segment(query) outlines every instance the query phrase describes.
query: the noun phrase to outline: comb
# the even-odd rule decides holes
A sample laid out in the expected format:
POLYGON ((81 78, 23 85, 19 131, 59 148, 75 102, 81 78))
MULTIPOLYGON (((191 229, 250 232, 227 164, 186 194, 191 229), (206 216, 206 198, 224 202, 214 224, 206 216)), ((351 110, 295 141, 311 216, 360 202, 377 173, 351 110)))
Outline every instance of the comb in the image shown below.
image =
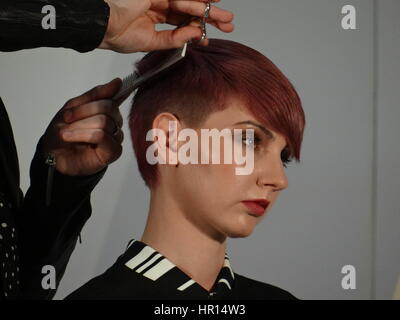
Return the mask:
POLYGON ((127 76, 123 80, 122 85, 119 91, 114 95, 113 100, 118 102, 120 104, 129 97, 131 93, 135 91, 141 84, 168 68, 185 57, 187 48, 187 43, 185 43, 183 47, 177 49, 164 61, 159 65, 145 73, 141 75, 136 71, 127 76))

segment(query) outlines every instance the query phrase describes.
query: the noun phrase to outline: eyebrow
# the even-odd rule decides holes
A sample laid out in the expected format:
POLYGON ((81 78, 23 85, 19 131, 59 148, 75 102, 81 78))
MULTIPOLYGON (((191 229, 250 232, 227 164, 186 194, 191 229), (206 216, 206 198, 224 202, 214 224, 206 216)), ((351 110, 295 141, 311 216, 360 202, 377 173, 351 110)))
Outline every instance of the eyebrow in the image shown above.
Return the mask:
MULTIPOLYGON (((269 130, 263 126, 257 123, 250 120, 246 120, 248 121, 243 121, 235 123, 234 125, 246 124, 250 124, 255 126, 262 130, 266 135, 274 141, 276 138, 276 136, 269 130)), ((288 145, 287 143, 284 148, 285 150, 288 146, 288 145)))
POLYGON ((250 124, 255 126, 262 130, 263 132, 273 140, 275 140, 276 137, 275 136, 271 131, 261 125, 249 120, 250 121, 244 121, 235 123, 234 125, 246 124, 250 124))

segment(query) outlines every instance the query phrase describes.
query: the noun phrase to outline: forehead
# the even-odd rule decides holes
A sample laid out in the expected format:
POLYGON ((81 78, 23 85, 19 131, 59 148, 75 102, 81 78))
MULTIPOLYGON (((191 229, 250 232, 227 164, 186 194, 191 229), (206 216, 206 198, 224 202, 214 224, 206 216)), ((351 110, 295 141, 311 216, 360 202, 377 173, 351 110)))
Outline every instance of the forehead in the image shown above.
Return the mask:
POLYGON ((235 125, 237 123, 248 121, 252 122, 269 130, 275 138, 279 140, 285 140, 284 136, 279 133, 275 131, 269 126, 260 122, 248 109, 244 103, 238 98, 231 97, 225 101, 225 109, 211 113, 207 120, 203 123, 202 128, 214 128, 221 129, 229 127, 235 127, 240 126, 244 127, 248 126, 252 126, 251 124, 235 125))
POLYGON ((243 120, 244 118, 250 120, 257 122, 257 119, 250 113, 248 109, 245 105, 239 98, 230 97, 225 100, 224 105, 224 109, 215 111, 210 114, 204 124, 226 124, 226 126, 232 125, 232 124, 243 120))

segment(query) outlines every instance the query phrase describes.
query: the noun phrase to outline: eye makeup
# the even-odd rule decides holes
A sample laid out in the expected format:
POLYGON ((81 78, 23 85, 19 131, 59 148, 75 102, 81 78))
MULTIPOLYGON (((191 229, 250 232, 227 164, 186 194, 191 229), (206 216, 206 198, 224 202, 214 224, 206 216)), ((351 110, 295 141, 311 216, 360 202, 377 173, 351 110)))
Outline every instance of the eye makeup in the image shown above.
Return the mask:
MULTIPOLYGON (((243 121, 234 124, 239 125, 245 124, 253 126, 254 132, 254 137, 250 138, 246 136, 246 132, 247 131, 243 130, 242 137, 243 144, 254 149, 254 150, 259 151, 263 146, 264 140, 261 136, 266 136, 268 141, 274 141, 276 138, 274 134, 269 130, 261 125, 252 121, 243 121)), ((293 160, 291 159, 289 148, 287 144, 281 152, 281 161, 286 169, 288 164, 293 160)), ((245 129, 249 129, 247 126, 245 129)))

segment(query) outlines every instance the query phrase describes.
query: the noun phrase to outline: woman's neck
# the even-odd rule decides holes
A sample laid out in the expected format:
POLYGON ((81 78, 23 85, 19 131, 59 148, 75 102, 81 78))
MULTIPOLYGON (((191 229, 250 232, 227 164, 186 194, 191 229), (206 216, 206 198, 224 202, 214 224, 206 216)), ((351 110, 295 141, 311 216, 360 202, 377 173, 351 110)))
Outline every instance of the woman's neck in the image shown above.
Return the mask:
POLYGON ((163 195, 152 192, 148 217, 146 225, 141 241, 158 251, 167 258, 185 273, 205 289, 210 291, 223 265, 226 247, 226 238, 216 239, 194 225, 171 199, 173 197, 163 197, 163 195))

